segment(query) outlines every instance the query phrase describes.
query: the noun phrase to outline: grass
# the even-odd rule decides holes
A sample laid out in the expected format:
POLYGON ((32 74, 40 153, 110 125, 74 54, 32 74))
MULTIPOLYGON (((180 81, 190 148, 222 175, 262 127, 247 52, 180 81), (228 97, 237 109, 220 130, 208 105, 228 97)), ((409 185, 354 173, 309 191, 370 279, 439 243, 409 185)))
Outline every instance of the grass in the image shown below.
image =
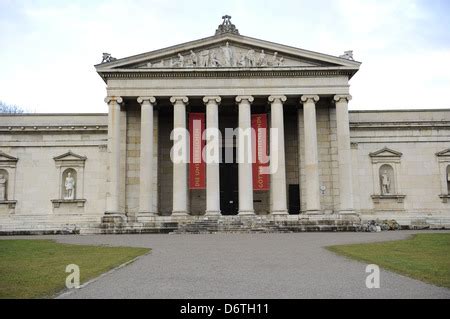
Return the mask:
POLYGON ((65 279, 70 274, 65 272, 67 264, 77 264, 80 269, 80 281, 83 283, 141 255, 148 253, 151 249, 143 248, 89 246, 62 244, 49 240, 0 240, 0 298, 49 298, 65 288, 65 279))
POLYGON ((417 234, 406 240, 364 244, 343 245, 327 247, 327 249, 338 254, 364 262, 378 265, 381 267, 406 276, 439 286, 450 288, 450 233, 435 233, 433 234, 417 234))

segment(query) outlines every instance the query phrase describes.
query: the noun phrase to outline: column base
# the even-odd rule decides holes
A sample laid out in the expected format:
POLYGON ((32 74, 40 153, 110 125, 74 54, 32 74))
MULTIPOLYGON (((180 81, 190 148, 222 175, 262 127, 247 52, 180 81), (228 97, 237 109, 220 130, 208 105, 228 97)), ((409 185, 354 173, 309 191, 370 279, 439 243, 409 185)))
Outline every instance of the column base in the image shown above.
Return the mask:
POLYGON ((221 212, 219 211, 206 211, 204 216, 207 217, 219 217, 221 216, 221 212))
POLYGON ((185 219, 189 217, 189 212, 185 211, 173 211, 171 215, 172 218, 181 219, 185 219))
POLYGON ((137 221, 140 222, 150 222, 155 220, 156 216, 157 215, 153 212, 139 212, 137 216, 137 221))
POLYGON ((239 211, 238 216, 255 216, 255 214, 253 210, 249 211, 239 211))
POLYGON ((352 210, 341 210, 343 211, 339 211, 339 215, 340 215, 342 219, 347 220, 355 221, 359 221, 361 220, 358 213, 356 211, 352 210))
POLYGON ((105 212, 105 214, 102 218, 102 223, 110 223, 114 224, 123 223, 127 221, 127 217, 124 213, 116 212, 105 212))
POLYGON ((323 215, 324 213, 320 210, 308 210, 307 212, 306 210, 306 215, 323 215))
POLYGON ((273 211, 269 214, 271 215, 278 216, 282 216, 289 215, 289 214, 287 210, 282 210, 280 211, 273 211))

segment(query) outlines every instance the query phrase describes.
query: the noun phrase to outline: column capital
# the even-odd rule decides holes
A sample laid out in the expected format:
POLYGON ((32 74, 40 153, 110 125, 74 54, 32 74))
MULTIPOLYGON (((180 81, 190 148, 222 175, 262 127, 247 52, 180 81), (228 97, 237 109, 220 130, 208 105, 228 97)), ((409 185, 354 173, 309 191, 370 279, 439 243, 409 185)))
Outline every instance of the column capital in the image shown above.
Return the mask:
POLYGON ((219 96, 206 96, 203 98, 203 102, 206 104, 207 104, 211 101, 216 102, 218 104, 222 103, 221 102, 221 97, 219 96))
POLYGON ((319 100, 319 96, 317 95, 303 95, 302 94, 300 103, 303 104, 308 102, 312 102, 317 103, 319 100))
POLYGON ((104 99, 105 103, 109 104, 109 103, 114 101, 115 102, 119 104, 122 104, 123 102, 123 98, 119 96, 108 96, 104 99))
POLYGON ((268 101, 271 103, 272 103, 276 101, 281 101, 279 102, 283 103, 287 101, 287 97, 284 95, 272 95, 268 97, 268 101))
POLYGON ((174 96, 170 98, 170 102, 175 105, 176 104, 178 103, 187 104, 189 100, 188 97, 184 96, 174 96))
POLYGON ((336 102, 341 102, 341 100, 346 100, 346 102, 349 102, 352 98, 352 96, 348 94, 349 95, 335 95, 333 99, 336 102))
POLYGON ((246 100, 246 102, 247 100, 249 104, 250 102, 250 104, 254 102, 254 100, 253 96, 237 96, 235 99, 236 102, 239 103, 240 103, 246 100))
POLYGON ((156 98, 152 96, 148 97, 138 97, 137 99, 138 103, 142 105, 143 103, 148 101, 149 103, 154 105, 155 103, 156 105, 156 98))

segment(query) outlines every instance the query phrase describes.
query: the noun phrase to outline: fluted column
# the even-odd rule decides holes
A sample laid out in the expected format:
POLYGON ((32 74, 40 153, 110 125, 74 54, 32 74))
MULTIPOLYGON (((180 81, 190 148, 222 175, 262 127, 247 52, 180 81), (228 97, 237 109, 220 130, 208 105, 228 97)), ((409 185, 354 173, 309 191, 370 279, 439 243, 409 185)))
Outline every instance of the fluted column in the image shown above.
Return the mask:
POLYGON ((207 198, 206 207, 206 216, 220 216, 220 172, 219 168, 220 158, 219 116, 218 107, 222 99, 218 96, 206 96, 203 100, 206 106, 207 148, 208 152, 206 160, 207 160, 206 173, 206 194, 207 198))
POLYGON ((286 96, 270 96, 268 99, 271 104, 271 121, 272 135, 276 129, 278 133, 270 137, 270 155, 272 160, 274 156, 277 156, 277 166, 271 176, 271 186, 272 190, 270 193, 272 197, 272 215, 288 215, 287 205, 286 184, 285 157, 284 123, 283 104, 287 100, 286 96), (276 139, 272 138, 276 136, 276 139))
POLYGON ((120 157, 121 153, 120 148, 121 143, 120 138, 121 125, 120 118, 120 107, 124 100, 120 97, 113 97, 115 96, 105 98, 105 103, 107 103, 109 108, 108 115, 108 146, 109 168, 109 184, 106 205, 106 214, 120 214, 119 200, 120 188, 120 157))
POLYGON ((350 140, 349 115, 348 114, 348 103, 351 99, 351 95, 337 95, 333 98, 336 103, 336 117, 337 133, 339 176, 340 211, 341 214, 354 214, 353 193, 352 170, 352 162, 350 140))
POLYGON ((153 97, 140 97, 136 100, 141 104, 141 132, 140 155, 140 184, 139 207, 139 213, 138 218, 141 219, 154 217, 156 210, 153 199, 153 134, 153 108, 156 103, 156 99, 153 97))
POLYGON ((316 115, 316 102, 318 102, 320 96, 314 95, 304 95, 300 98, 303 105, 304 118, 305 155, 306 195, 307 213, 312 214, 320 213, 321 210, 320 205, 319 166, 318 157, 317 132, 316 115))
POLYGON ((239 196, 239 215, 254 215, 253 200, 252 160, 252 157, 248 150, 252 150, 251 141, 251 104, 255 99, 251 96, 237 96, 236 101, 238 104, 239 111, 238 130, 239 130, 238 137, 238 154, 239 196))
MULTIPOLYGON (((187 161, 181 162, 173 162, 173 207, 172 216, 187 216, 189 211, 188 206, 188 195, 187 172, 187 161)), ((181 129, 182 130, 186 130, 186 106, 188 102, 188 97, 171 97, 170 100, 174 107, 174 130, 181 129)), ((184 140, 184 150, 189 151, 189 140, 186 136, 184 140)), ((188 152, 185 157, 188 158, 188 152)))

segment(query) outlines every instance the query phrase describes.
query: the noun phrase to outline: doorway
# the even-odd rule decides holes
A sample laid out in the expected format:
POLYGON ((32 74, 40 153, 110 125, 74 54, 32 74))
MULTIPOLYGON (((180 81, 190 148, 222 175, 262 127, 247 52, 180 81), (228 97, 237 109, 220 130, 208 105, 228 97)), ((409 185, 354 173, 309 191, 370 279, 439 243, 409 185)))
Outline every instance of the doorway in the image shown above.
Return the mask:
POLYGON ((223 147, 221 156, 223 161, 220 164, 220 206, 222 215, 228 216, 231 215, 237 215, 239 207, 238 198, 238 164, 236 160, 236 147, 223 147), (227 159, 228 161, 224 160, 227 159))

